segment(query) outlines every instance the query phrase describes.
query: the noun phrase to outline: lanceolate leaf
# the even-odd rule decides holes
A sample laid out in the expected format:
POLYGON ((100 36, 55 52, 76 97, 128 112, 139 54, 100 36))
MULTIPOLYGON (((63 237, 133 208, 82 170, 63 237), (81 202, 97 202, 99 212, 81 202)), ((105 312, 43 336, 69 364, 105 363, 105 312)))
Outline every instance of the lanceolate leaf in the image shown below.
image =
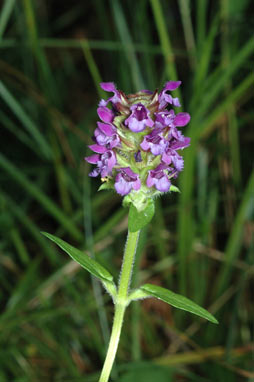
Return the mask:
POLYGON ((152 296, 157 298, 175 307, 189 312, 197 315, 208 320, 209 321, 217 324, 218 322, 210 313, 187 298, 181 295, 177 294, 167 289, 151 284, 144 284, 140 289, 147 294, 147 298, 152 296))
POLYGON ((78 263, 89 272, 96 277, 102 280, 103 281, 113 281, 113 276, 101 265, 96 261, 83 252, 75 248, 61 239, 55 236, 45 232, 42 232, 42 234, 59 246, 62 249, 75 261, 78 263))
POLYGON ((128 227, 130 231, 130 232, 134 232, 138 231, 150 222, 154 214, 154 203, 152 199, 150 199, 147 204, 147 205, 144 210, 140 212, 131 204, 128 221, 128 227))

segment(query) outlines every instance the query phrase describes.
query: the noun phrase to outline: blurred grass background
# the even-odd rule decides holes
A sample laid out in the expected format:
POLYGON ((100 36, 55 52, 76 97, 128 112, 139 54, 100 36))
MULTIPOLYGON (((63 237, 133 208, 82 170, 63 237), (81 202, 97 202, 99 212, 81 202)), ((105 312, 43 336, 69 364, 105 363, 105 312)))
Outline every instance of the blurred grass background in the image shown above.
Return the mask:
POLYGON ((1 312, 0 321, 0 381, 38 382, 45 381, 97 381, 104 358, 112 321, 113 307, 110 300, 97 282, 40 234, 43 229, 89 251, 118 278, 127 226, 127 211, 121 207, 121 199, 112 192, 97 192, 101 180, 88 178, 89 165, 83 162, 97 119, 96 110, 99 99, 105 95, 99 87, 99 81, 113 81, 126 93, 145 88, 161 88, 167 80, 182 79, 182 85, 178 94, 182 101, 183 109, 192 115, 191 123, 183 132, 192 139, 192 146, 185 150, 185 169, 177 183, 181 190, 181 195, 167 195, 157 201, 156 214, 151 224, 142 231, 136 265, 140 272, 134 274, 134 286, 146 282, 155 283, 187 296, 212 312, 221 321, 218 327, 152 299, 132 304, 127 313, 112 381, 168 381, 223 382, 254 381, 253 331, 254 327, 253 194, 254 186, 253 163, 254 129, 253 95, 254 11, 251 0, 177 0, 142 0, 136 1, 102 0, 70 2, 66 0, 2 0, 0 18, 0 148, 0 226, 1 230, 0 251, 1 312))

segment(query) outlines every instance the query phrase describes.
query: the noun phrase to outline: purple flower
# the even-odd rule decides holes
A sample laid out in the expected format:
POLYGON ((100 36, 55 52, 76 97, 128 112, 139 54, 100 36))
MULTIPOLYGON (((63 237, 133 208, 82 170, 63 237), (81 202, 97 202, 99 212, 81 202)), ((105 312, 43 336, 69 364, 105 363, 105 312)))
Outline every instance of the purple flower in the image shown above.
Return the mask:
POLYGON ((109 124, 106 124, 101 122, 97 122, 98 129, 95 129, 94 136, 96 140, 97 143, 102 146, 106 146, 109 150, 115 147, 120 144, 120 139, 118 135, 114 126, 109 124))
POLYGON ((174 106, 178 107, 181 106, 178 98, 173 98, 169 93, 168 95, 168 91, 172 91, 176 89, 180 86, 181 82, 182 81, 170 81, 166 83, 164 89, 160 92, 159 97, 159 108, 160 110, 166 107, 168 103, 173 105, 174 106))
POLYGON ((112 170, 113 168, 116 164, 116 158, 115 154, 112 150, 108 150, 104 147, 101 149, 99 149, 100 145, 92 145, 90 146, 89 146, 93 151, 102 153, 100 154, 102 155, 94 154, 91 156, 84 158, 87 162, 92 164, 96 164, 97 166, 90 174, 89 172, 89 176, 94 177, 98 176, 100 173, 102 178, 112 174, 112 170))
POLYGON ((107 102, 112 102, 112 104, 116 104, 121 101, 120 94, 120 93, 116 88, 114 83, 112 82, 104 82, 100 83, 101 88, 105 91, 109 92, 113 92, 115 94, 106 101, 102 99, 99 104, 99 106, 105 106, 109 103, 107 102))
POLYGON ((144 151, 148 151, 150 149, 153 155, 161 155, 164 151, 167 145, 167 141, 165 139, 162 134, 162 129, 158 128, 155 128, 149 135, 145 136, 140 146, 144 151))
POLYGON ((189 146, 190 144, 190 138, 186 137, 174 126, 170 128, 168 135, 169 144, 171 148, 178 149, 182 149, 189 146))
POLYGON ((146 183, 149 188, 153 187, 154 185, 156 189, 161 192, 168 192, 170 188, 171 184, 170 180, 168 179, 167 172, 167 165, 161 164, 158 166, 153 170, 149 171, 146 183))
POLYGON ((172 148, 169 148, 165 150, 165 151, 162 155, 162 160, 165 164, 169 165, 173 164, 174 168, 179 172, 183 170, 184 165, 184 161, 182 156, 179 155, 176 151, 171 149, 172 148))
POLYGON ((140 178, 139 180, 139 175, 133 172, 130 167, 126 167, 128 168, 121 168, 119 173, 116 176, 115 188, 117 192, 118 193, 123 196, 129 194, 132 189, 136 190, 136 191, 140 189, 141 185, 140 178))
POLYGON ((166 127, 170 127, 174 125, 175 114, 173 110, 168 111, 166 110, 155 113, 154 112, 155 118, 155 127, 161 128, 166 127))
POLYGON ((143 104, 139 103, 135 104, 130 107, 131 113, 131 115, 125 120, 125 124, 128 126, 131 131, 135 132, 139 132, 143 131, 146 127, 152 127, 154 124, 153 120, 150 117, 150 112, 143 104))

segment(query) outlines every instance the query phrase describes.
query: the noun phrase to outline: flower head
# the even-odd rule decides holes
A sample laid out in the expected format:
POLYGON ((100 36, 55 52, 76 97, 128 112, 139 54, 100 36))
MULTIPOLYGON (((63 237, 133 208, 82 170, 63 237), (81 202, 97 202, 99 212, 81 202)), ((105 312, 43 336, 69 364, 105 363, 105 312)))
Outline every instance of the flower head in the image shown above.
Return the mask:
POLYGON ((102 180, 107 179, 107 188, 113 188, 122 196, 127 195, 136 201, 140 196, 142 200, 150 198, 159 193, 169 192, 171 186, 171 182, 184 167, 184 161, 179 151, 190 145, 190 138, 185 137, 179 129, 187 124, 190 120, 190 115, 184 112, 176 113, 174 107, 179 107, 180 103, 178 98, 172 96, 171 92, 180 87, 181 81, 168 81, 161 92, 156 91, 142 90, 135 94, 127 95, 117 89, 113 82, 101 83, 102 90, 113 93, 108 99, 100 101, 97 111, 100 119, 94 132, 94 138, 95 144, 88 146, 95 154, 85 158, 89 163, 97 165, 89 176, 101 176, 102 180))

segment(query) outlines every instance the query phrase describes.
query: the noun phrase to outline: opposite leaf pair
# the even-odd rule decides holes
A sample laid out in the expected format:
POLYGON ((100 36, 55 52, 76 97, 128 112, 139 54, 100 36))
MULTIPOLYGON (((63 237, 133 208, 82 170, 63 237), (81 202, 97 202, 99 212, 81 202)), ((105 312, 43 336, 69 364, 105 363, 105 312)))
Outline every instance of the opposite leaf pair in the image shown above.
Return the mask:
MULTIPOLYGON (((155 297, 175 307, 197 315, 213 323, 219 323, 210 313, 187 298, 164 288, 151 284, 146 284, 135 290, 130 292, 126 304, 127 306, 131 301, 151 297, 155 297)), ((61 239, 55 236, 45 232, 42 232, 45 236, 56 244, 68 254, 72 259, 78 263, 89 272, 100 280, 113 299, 115 299, 117 295, 117 289, 112 276, 102 265, 83 252, 75 248, 61 239)), ((150 205, 148 213, 153 215, 153 207, 150 205)), ((138 226, 142 220, 142 216, 140 216, 140 221, 137 222, 138 226)))

